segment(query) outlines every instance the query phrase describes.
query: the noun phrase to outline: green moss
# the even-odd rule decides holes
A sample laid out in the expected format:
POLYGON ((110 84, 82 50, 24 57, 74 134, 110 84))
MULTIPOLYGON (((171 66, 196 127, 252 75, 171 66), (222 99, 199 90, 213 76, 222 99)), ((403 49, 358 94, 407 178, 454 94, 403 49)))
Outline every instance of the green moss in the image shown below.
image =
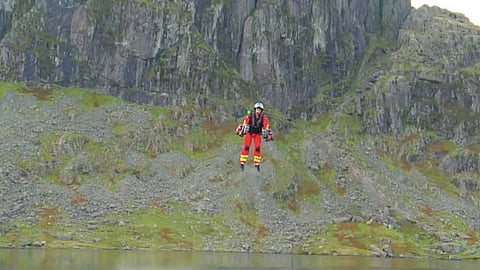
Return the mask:
POLYGON ((97 91, 90 89, 71 87, 62 87, 56 86, 49 88, 44 88, 32 86, 27 87, 22 84, 12 83, 3 83, 4 87, 0 86, 0 91, 2 91, 1 89, 6 89, 10 87, 15 90, 22 94, 29 94, 35 96, 38 100, 54 102, 65 96, 68 96, 76 98, 80 100, 79 108, 84 111, 114 103, 125 104, 125 102, 119 98, 110 95, 98 93, 97 91))
POLYGON ((193 29, 192 33, 193 41, 197 49, 205 52, 209 54, 215 53, 214 52, 214 51, 210 44, 205 41, 202 36, 198 29, 193 29))
POLYGON ((300 151, 294 150, 301 146, 295 144, 290 144, 288 139, 285 143, 276 141, 276 146, 280 152, 279 154, 283 159, 278 159, 274 157, 270 158, 271 163, 275 166, 275 176, 272 181, 270 190, 280 207, 290 210, 295 213, 299 213, 301 205, 304 202, 314 203, 319 201, 320 197, 320 188, 308 171, 301 169, 303 165, 303 158, 301 155, 300 151))
POLYGON ((398 167, 399 161, 395 159, 390 158, 384 155, 382 159, 383 163, 387 169, 388 170, 393 173, 399 172, 402 169, 398 167))
POLYGON ((159 249, 178 250, 201 250, 203 247, 203 238, 211 238, 222 239, 232 234, 230 230, 223 225, 223 218, 219 216, 211 216, 203 214, 193 214, 186 206, 180 205, 175 205, 171 206, 170 210, 162 209, 161 204, 159 209, 154 208, 143 210, 139 210, 127 215, 115 216, 111 218, 123 221, 124 225, 108 226, 110 225, 101 225, 90 237, 97 237, 105 239, 105 240, 97 244, 114 247, 129 247, 159 249))
POLYGON ((24 0, 26 1, 22 1, 17 4, 13 5, 14 8, 13 13, 17 15, 18 17, 22 17, 22 15, 30 11, 35 4, 35 0, 24 0))
POLYGON ((344 114, 337 118, 336 127, 336 134, 340 135, 344 139, 346 144, 352 146, 356 144, 362 137, 363 131, 363 120, 361 117, 350 115, 344 114))
POLYGON ((167 119, 170 115, 170 112, 169 108, 165 107, 153 106, 146 106, 147 111, 152 115, 152 119, 157 120, 167 119))
POLYGON ((442 170, 439 166, 440 161, 439 157, 460 155, 469 150, 458 147, 453 141, 439 138, 438 134, 432 131, 426 131, 424 132, 413 132, 397 139, 390 136, 383 137, 378 143, 381 149, 377 149, 377 153, 387 168, 393 172, 400 172, 406 175, 412 175, 415 173, 419 173, 424 176, 434 185, 451 194, 458 195, 462 192, 451 183, 457 174, 448 173, 442 170), (416 162, 412 163, 407 160, 407 156, 416 156, 416 162), (388 149, 388 151, 380 150, 382 149, 388 149))
POLYGON ((14 223, 11 229, 2 235, 0 239, 0 243, 7 245, 13 244, 16 245, 20 245, 24 241, 39 242, 44 241, 52 239, 45 231, 41 226, 35 225, 27 223, 14 223))
POLYGON ((29 174, 33 174, 37 176, 42 177, 47 181, 53 183, 59 183, 59 177, 61 170, 72 158, 71 154, 63 151, 58 147, 63 140, 59 135, 44 133, 36 138, 40 148, 37 155, 30 158, 18 157, 17 166, 25 172, 29 174))
POLYGON ((337 194, 342 195, 344 194, 345 190, 341 189, 338 188, 336 184, 336 179, 337 173, 335 169, 331 168, 323 168, 320 170, 315 171, 315 174, 320 181, 328 188, 333 192, 337 194))
POLYGON ((260 252, 265 249, 265 237, 269 235, 269 230, 259 221, 258 214, 254 201, 247 198, 237 198, 234 203, 234 207, 233 211, 235 218, 247 226, 254 231, 255 231, 256 235, 252 248, 255 251, 260 252))
POLYGON ((83 110, 90 110, 94 108, 114 103, 124 103, 119 98, 104 94, 99 94, 101 93, 87 91, 83 90, 83 92, 81 95, 81 107, 79 107, 83 110))
POLYGON ((149 172, 145 165, 128 166, 125 162, 125 150, 113 142, 98 142, 86 136, 75 134, 64 133, 62 134, 44 134, 38 138, 40 148, 37 156, 29 158, 22 158, 18 157, 17 165, 24 171, 29 174, 34 174, 49 182, 59 184, 80 184, 86 181, 92 181, 99 179, 114 188, 116 183, 126 175, 133 174, 148 174, 149 172), (78 157, 83 164, 78 164, 78 157))
MULTIPOLYGON (((303 152, 298 150, 302 148, 306 135, 316 134, 320 136, 326 133, 329 126, 333 118, 333 114, 324 114, 314 122, 307 122, 299 120, 290 122, 292 132, 288 132, 282 136, 276 136, 276 146, 280 152, 281 160, 272 159, 277 177, 274 183, 275 188, 274 192, 274 196, 282 207, 290 209, 295 212, 299 210, 301 202, 317 202, 320 198, 320 188, 308 170, 300 169, 305 166, 303 152)), ((321 180, 325 180, 324 174, 329 172, 327 170, 314 171, 314 175, 321 180)))
POLYGON ((428 164, 422 164, 418 166, 416 166, 416 168, 420 173, 426 177, 436 186, 452 194, 457 194, 457 195, 461 193, 461 190, 460 190, 452 184, 453 176, 452 174, 447 173, 443 172, 440 168, 436 167, 429 166, 428 164))
POLYGON ((113 134, 117 136, 124 136, 128 134, 128 130, 126 126, 122 124, 118 123, 116 123, 112 129, 112 134, 113 134))
POLYGON ((252 200, 245 198, 238 198, 235 200, 233 212, 235 214, 236 218, 249 227, 254 229, 259 227, 259 223, 257 210, 255 207, 255 202, 252 200))
POLYGON ((219 125, 212 122, 204 122, 203 124, 197 127, 190 129, 188 133, 182 137, 176 139, 176 149, 186 154, 187 156, 198 159, 209 158, 216 149, 226 143, 238 143, 238 137, 233 133, 237 124, 233 122, 227 125, 219 125))
MULTIPOLYGON (((421 246, 426 248, 435 249, 438 244, 439 240, 437 232, 447 235, 451 238, 450 243, 458 243, 462 246, 465 246, 465 249, 457 251, 456 254, 463 257, 478 257, 478 254, 470 254, 470 247, 475 247, 480 235, 476 231, 472 229, 459 217, 450 212, 434 209, 426 205, 422 205, 420 208, 420 214, 416 217, 421 223, 428 224, 435 224, 435 231, 421 231, 419 227, 412 224, 405 226, 411 230, 403 229, 403 231, 407 237, 421 246), (464 235, 459 238, 459 234, 464 235)), ((402 222, 404 226, 406 222, 402 222)))
POLYGON ((326 133, 329 125, 331 124, 334 118, 334 114, 332 113, 324 113, 318 117, 318 120, 312 122, 307 124, 306 133, 309 134, 319 134, 326 133))
MULTIPOLYGON (((87 229, 89 223, 70 223, 58 210, 52 209, 38 211, 40 222, 37 226, 25 223, 18 223, 0 238, 0 243, 7 244, 20 244, 23 240, 36 241, 47 241, 47 246, 51 248, 70 248, 77 247, 100 248, 140 248, 160 250, 205 250, 203 243, 204 238, 224 240, 232 236, 232 231, 224 225, 225 221, 221 215, 210 215, 191 212, 188 206, 180 204, 164 205, 158 202, 149 202, 155 205, 143 210, 136 210, 130 213, 117 213, 104 218, 106 222, 95 222, 95 229, 87 229), (64 240, 58 235, 71 235, 71 240, 64 240)), ((217 248, 222 251, 222 246, 217 248)))
POLYGON ((378 89, 383 89, 388 82, 392 79, 393 75, 387 74, 389 75, 383 75, 379 77, 377 82, 376 84, 378 89))
POLYGON ((385 242, 389 242, 394 256, 423 256, 426 254, 421 250, 425 247, 412 238, 405 238, 405 236, 401 231, 389 229, 382 225, 374 223, 370 224, 360 223, 340 223, 338 224, 330 224, 325 227, 322 233, 314 236, 308 241, 309 245, 300 249, 303 253, 324 254, 354 255, 367 256, 371 255, 371 251, 370 247, 373 245, 382 248, 385 242))
POLYGON ((22 83, 18 83, 10 82, 0 81, 0 98, 4 98, 3 97, 6 91, 10 90, 17 91, 23 87, 24 87, 24 84, 22 83))
POLYGON ((138 2, 150 8, 152 8, 152 9, 157 7, 157 5, 151 0, 135 0, 138 2))
POLYGON ((459 71, 461 75, 470 77, 470 76, 474 77, 478 77, 480 73, 480 63, 475 63, 474 65, 460 69, 460 71, 459 71))

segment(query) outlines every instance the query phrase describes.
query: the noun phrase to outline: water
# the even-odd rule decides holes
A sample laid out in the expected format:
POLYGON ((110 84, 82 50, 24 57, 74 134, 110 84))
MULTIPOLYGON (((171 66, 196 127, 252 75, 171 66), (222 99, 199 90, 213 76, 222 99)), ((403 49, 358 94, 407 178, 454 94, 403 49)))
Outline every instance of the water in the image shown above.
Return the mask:
POLYGON ((393 259, 362 257, 318 256, 295 255, 253 254, 223 253, 183 252, 137 251, 102 250, 62 250, 40 249, 0 249, 0 270, 22 270, 26 269, 39 270, 135 270, 251 270, 315 270, 319 269, 338 270, 396 269, 409 270, 478 270, 478 261, 455 261, 408 259, 393 259))

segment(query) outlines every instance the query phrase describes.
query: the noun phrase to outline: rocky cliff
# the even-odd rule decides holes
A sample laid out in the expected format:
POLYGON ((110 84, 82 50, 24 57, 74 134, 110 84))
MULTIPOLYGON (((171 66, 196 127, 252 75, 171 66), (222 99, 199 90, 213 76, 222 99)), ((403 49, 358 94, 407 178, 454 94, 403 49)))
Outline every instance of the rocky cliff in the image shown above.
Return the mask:
POLYGON ((0 169, 0 243, 4 246, 68 246, 311 253, 389 256, 425 256, 455 258, 479 258, 480 151, 479 28, 462 15, 433 7, 411 8, 409 1, 318 1, 314 0, 252 1, 71 0, 67 1, 40 0, 20 1, 12 0, 0 2, 0 80, 20 83, 2 83, 0 90, 0 148, 3 154, 0 169), (245 109, 259 99, 266 102, 276 140, 263 146, 264 158, 261 174, 248 169, 242 174, 237 167, 240 144, 232 131, 245 109))
POLYGON ((370 75, 368 85, 357 99, 357 113, 363 115, 367 131, 371 134, 389 134, 401 140, 411 140, 415 146, 409 150, 400 150, 396 152, 411 163, 418 164, 433 160, 446 173, 471 173, 478 174, 480 168, 477 147, 480 140, 479 133, 479 125, 480 121, 479 106, 478 76, 480 55, 480 28, 470 24, 467 18, 438 8, 430 8, 422 7, 409 16, 400 30, 398 39, 399 49, 387 57, 387 62, 370 75), (450 142, 452 147, 443 147, 450 142), (433 149, 435 145, 443 149, 433 149))
POLYGON ((208 98, 219 97, 236 100, 260 98, 294 116, 306 113, 309 118, 312 111, 325 110, 332 101, 319 104, 315 97, 326 96, 333 100, 345 93, 373 36, 395 40, 401 25, 411 9, 408 1, 386 1, 374 0, 365 2, 353 1, 259 1, 255 0, 233 1, 184 0, 176 1, 151 0, 147 1, 86 1, 82 0, 58 1, 49 0, 33 1, 5 1, 0 7, 2 23, 1 32, 1 79, 41 81, 63 85, 73 85, 95 88, 120 96, 129 101, 163 105, 180 105, 187 97, 203 106, 209 106, 208 98))

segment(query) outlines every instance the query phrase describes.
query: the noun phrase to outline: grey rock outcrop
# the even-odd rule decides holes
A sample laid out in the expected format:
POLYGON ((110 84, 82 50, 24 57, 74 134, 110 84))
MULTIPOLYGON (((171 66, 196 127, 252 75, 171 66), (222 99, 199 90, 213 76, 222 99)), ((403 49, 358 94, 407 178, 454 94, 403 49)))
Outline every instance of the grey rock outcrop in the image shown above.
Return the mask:
POLYGON ((24 2, 11 0, 0 6, 0 18, 3 22, 0 31, 0 79, 39 81, 101 89, 130 101, 163 105, 184 105, 187 94, 200 105, 211 106, 209 98, 223 98, 240 101, 247 97, 259 97, 294 117, 324 109, 329 103, 315 104, 314 98, 320 94, 335 97, 341 96, 346 89, 327 90, 328 86, 350 79, 352 71, 359 63, 370 41, 369 35, 380 35, 395 39, 399 29, 411 9, 408 1, 379 0, 359 1, 316 1, 310 0, 256 1, 252 0, 238 1, 179 0, 123 1, 74 0, 66 1, 41 0, 24 2))

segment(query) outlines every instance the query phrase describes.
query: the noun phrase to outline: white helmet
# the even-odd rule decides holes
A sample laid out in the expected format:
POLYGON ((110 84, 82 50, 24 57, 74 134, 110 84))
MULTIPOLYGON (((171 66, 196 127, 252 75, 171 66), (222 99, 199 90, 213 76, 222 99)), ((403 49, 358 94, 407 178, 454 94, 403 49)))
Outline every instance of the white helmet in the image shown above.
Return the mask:
POLYGON ((259 109, 264 110, 264 106, 263 103, 258 102, 253 106, 254 110, 256 108, 261 108, 259 109))

